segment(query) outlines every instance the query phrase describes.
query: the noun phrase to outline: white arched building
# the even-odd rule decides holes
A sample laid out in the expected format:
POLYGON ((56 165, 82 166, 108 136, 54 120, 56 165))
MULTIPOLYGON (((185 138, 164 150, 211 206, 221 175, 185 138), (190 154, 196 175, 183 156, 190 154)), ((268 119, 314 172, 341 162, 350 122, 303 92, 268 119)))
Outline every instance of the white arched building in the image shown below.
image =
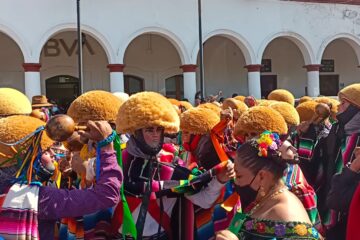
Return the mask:
MULTIPOLYGON (((13 87, 26 93, 28 97, 43 94, 64 104, 72 100, 82 92, 94 89, 103 89, 109 91, 124 91, 131 93, 143 90, 156 91, 173 98, 187 98, 192 102, 199 87, 198 51, 199 53, 197 0, 105 0, 81 0, 81 16, 83 36, 84 71, 83 90, 78 80, 76 28, 76 0, 1 0, 0 5, 0 87, 13 87)), ((202 9, 204 53, 205 95, 216 94, 220 89, 226 97, 236 93, 243 95, 252 95, 259 98, 276 88, 287 88, 298 97, 306 94, 311 96, 324 95, 334 95, 344 86, 360 81, 360 6, 357 0, 347 1, 347 4, 338 4, 333 2, 345 2, 340 0, 330 0, 326 3, 315 3, 318 1, 244 0, 202 0, 202 9)))

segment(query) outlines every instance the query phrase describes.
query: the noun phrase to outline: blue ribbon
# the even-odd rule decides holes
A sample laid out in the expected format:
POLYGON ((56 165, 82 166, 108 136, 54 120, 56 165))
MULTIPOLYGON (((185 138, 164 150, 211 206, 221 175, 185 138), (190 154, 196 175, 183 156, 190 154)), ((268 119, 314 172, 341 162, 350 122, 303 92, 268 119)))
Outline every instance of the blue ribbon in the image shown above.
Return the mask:
POLYGON ((100 158, 101 148, 113 142, 117 134, 113 129, 113 132, 105 139, 97 143, 96 154, 96 180, 97 182, 100 175, 100 158))

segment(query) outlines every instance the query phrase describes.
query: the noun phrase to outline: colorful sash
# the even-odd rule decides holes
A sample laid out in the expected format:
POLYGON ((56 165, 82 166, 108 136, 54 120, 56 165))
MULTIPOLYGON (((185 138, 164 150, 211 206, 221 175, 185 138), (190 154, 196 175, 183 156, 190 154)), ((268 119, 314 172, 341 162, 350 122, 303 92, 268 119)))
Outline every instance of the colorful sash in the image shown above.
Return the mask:
POLYGON ((319 232, 323 233, 324 231, 323 227, 317 207, 317 196, 313 188, 309 185, 304 176, 301 169, 298 165, 290 165, 287 170, 283 178, 285 182, 285 184, 289 189, 291 191, 299 198, 308 214, 312 224, 319 232))
POLYGON ((38 224, 38 205, 39 185, 22 185, 15 183, 10 189, 7 194, 0 195, 0 204, 1 208, 0 213, 0 237, 11 240, 26 240, 30 239, 34 240, 39 239, 38 224))

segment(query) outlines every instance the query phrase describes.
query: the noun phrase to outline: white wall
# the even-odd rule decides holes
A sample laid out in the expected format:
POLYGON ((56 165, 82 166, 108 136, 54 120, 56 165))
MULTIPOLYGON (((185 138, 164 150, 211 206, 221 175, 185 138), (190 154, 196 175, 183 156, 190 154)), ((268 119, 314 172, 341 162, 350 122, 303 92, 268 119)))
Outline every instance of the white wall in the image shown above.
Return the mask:
MULTIPOLYGON (((205 39, 215 35, 225 35, 233 40, 242 51, 246 64, 260 64, 264 52, 270 42, 277 37, 286 37, 291 39, 298 47, 304 57, 304 64, 319 64, 326 46, 335 39, 347 38, 356 48, 358 66, 360 61, 360 6, 340 4, 325 4, 270 0, 208 0, 203 2, 203 35, 205 39)), ((196 64, 198 51, 198 30, 197 1, 159 0, 105 0, 87 0, 81 2, 81 12, 83 30, 97 40, 104 50, 108 63, 123 63, 126 50, 135 38, 145 33, 156 33, 166 38, 171 42, 179 57, 179 62, 169 64, 169 68, 161 68, 162 76, 155 76, 144 69, 139 69, 134 62, 124 71, 137 71, 146 73, 151 79, 160 79, 175 72, 172 68, 176 65, 189 64, 196 64)), ((19 46, 27 63, 36 63, 40 61, 41 50, 48 39, 60 32, 76 29, 76 2, 72 0, 1 0, 0 15, 0 32, 4 32, 14 40, 19 46)), ((85 77, 90 79, 88 89, 99 88, 108 89, 107 82, 96 80, 106 78, 104 64, 98 74, 85 69, 85 77)), ((234 69, 238 66, 237 60, 229 62, 225 81, 241 77, 241 82, 247 83, 234 69)), ((219 74, 209 77, 209 94, 218 89, 215 80, 220 78, 219 74)), ((163 84, 149 80, 147 88, 154 90, 163 91, 163 84)), ((358 70, 352 69, 346 79, 357 79, 358 70)), ((237 80, 233 80, 234 88, 241 93, 246 85, 237 86, 237 80)), ((67 71, 71 72, 75 65, 71 64, 67 71)), ((240 64, 238 71, 242 72, 244 64, 240 64)), ((52 74, 44 72, 42 78, 52 74)), ((21 89, 20 82, 13 85, 21 89)), ((282 77, 284 84, 290 80, 282 77)), ((13 79, 20 79, 15 72, 13 79)), ((294 76, 300 76, 300 69, 294 76)), ((174 58, 170 56, 167 60, 174 58)), ((5 48, 1 47, 0 52, 5 48)))
POLYGON ((165 94, 165 79, 166 79, 175 75, 182 74, 182 70, 180 69, 181 63, 178 52, 172 44, 166 39, 158 35, 152 34, 144 34, 133 40, 128 47, 126 52, 124 61, 125 65, 124 74, 133 75, 140 77, 144 79, 145 90, 152 91, 158 91, 165 94))
POLYGON ((307 74, 306 69, 303 68, 304 62, 302 54, 296 45, 291 41, 287 39, 283 38, 277 38, 270 43, 267 47, 264 53, 263 58, 272 60, 272 73, 261 73, 264 74, 273 75, 277 75, 278 88, 283 88, 287 89, 293 93, 296 97, 300 97, 305 95, 305 87, 307 84, 307 74))
POLYGON ((352 47, 343 40, 336 40, 331 43, 328 46, 325 50, 323 57, 323 59, 334 59, 335 67, 335 72, 331 73, 319 73, 324 75, 339 74, 339 81, 340 87, 343 83, 345 87, 346 86, 351 84, 360 82, 360 68, 358 68, 358 64, 356 56, 352 47))
MULTIPOLYGON (((42 64, 41 71, 41 75, 42 93, 45 94, 46 85, 45 84, 46 79, 59 75, 70 75, 78 78, 78 72, 77 68, 78 60, 77 61, 78 56, 76 51, 77 47, 75 42, 76 36, 76 32, 64 32, 51 37, 55 41, 47 46, 53 46, 57 45, 57 47, 48 48, 48 54, 45 54, 45 50, 42 51, 40 62, 42 64), (53 56, 57 53, 59 53, 57 56, 53 56), (72 49, 70 48, 76 46, 72 49)), ((107 64, 108 64, 106 55, 103 49, 95 39, 88 35, 85 35, 89 45, 83 45, 83 58, 84 80, 84 91, 99 89, 109 91, 110 85, 109 79, 110 79, 109 71, 107 68, 107 64)))
MULTIPOLYGON (((246 64, 243 54, 236 44, 230 40, 224 37, 220 37, 216 36, 211 38, 204 43, 204 69, 205 89, 206 95, 216 95, 220 89, 225 97, 231 97, 232 93, 237 93, 241 95, 248 95, 247 71, 244 67, 246 64)), ((197 74, 197 83, 200 84, 199 68, 197 74)))

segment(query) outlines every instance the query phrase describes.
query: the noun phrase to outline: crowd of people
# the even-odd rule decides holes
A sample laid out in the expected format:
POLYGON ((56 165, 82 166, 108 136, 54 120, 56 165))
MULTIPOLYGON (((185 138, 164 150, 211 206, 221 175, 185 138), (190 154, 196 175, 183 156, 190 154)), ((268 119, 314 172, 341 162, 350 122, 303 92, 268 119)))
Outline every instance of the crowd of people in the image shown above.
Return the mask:
POLYGON ((266 99, 234 95, 230 98, 223 98, 222 93, 203 99, 197 94, 194 106, 190 102, 167 98, 155 92, 140 92, 129 97, 126 93, 112 93, 96 90, 83 93, 71 103, 65 115, 44 96, 34 96, 31 104, 27 97, 15 89, 0 88, 0 239, 103 239, 176 240, 229 239, 252 240, 259 239, 360 240, 360 233, 357 228, 360 203, 360 84, 354 84, 341 89, 337 98, 304 96, 297 102, 289 91, 282 89, 273 90, 266 99))

